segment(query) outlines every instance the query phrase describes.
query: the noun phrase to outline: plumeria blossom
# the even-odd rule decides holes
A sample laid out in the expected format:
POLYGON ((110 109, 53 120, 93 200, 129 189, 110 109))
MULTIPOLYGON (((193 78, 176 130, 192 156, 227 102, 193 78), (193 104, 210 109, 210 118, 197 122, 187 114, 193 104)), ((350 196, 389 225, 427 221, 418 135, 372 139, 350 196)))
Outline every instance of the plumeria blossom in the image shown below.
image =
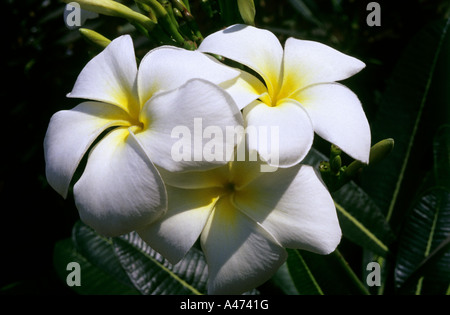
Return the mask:
MULTIPOLYGON (((203 126, 234 126, 243 124, 242 116, 234 102, 224 90, 215 85, 233 80, 239 73, 218 63, 201 53, 165 46, 150 51, 142 60, 138 69, 131 36, 125 35, 114 40, 85 66, 78 77, 69 97, 88 99, 72 109, 57 112, 51 119, 44 141, 47 181, 58 193, 66 198, 72 178, 84 155, 90 149, 85 169, 73 188, 75 201, 82 220, 102 234, 113 236, 126 233, 147 225, 164 213, 167 207, 167 194, 162 179, 154 164, 170 171, 184 171, 192 169, 206 169, 225 164, 226 160, 209 162, 202 160, 174 162, 171 156, 171 147, 177 139, 171 138, 171 130, 179 124, 192 128, 195 118, 202 118, 203 126)), ((226 142, 219 144, 233 147, 234 143, 226 142)))
MULTIPOLYGON (((336 82, 350 77, 364 68, 365 64, 359 60, 318 42, 289 38, 285 43, 284 49, 275 35, 269 31, 245 25, 235 25, 207 36, 198 48, 202 52, 220 55, 238 62, 254 71, 261 79, 243 71, 238 84, 230 87, 229 91, 243 111, 247 126, 278 126, 280 130, 279 157, 279 166, 284 167, 294 165, 303 159, 311 147, 315 133, 331 143, 335 144, 352 157, 365 163, 368 162, 371 138, 369 125, 361 104, 357 97, 350 89, 336 82)), ((270 157, 264 155, 264 150, 259 149, 257 141, 249 141, 250 150, 256 149, 270 163, 270 157)))
POLYGON ((211 170, 199 172, 173 173, 161 172, 166 184, 168 196, 168 210, 165 216, 144 228, 137 231, 143 240, 174 264, 182 258, 199 238, 209 266, 208 294, 239 294, 254 288, 269 279, 285 260, 287 256, 285 248, 298 248, 321 254, 327 254, 335 250, 341 239, 341 232, 334 204, 328 191, 319 179, 312 167, 299 164, 289 168, 280 168, 274 172, 261 172, 259 163, 235 160, 224 166, 211 170))

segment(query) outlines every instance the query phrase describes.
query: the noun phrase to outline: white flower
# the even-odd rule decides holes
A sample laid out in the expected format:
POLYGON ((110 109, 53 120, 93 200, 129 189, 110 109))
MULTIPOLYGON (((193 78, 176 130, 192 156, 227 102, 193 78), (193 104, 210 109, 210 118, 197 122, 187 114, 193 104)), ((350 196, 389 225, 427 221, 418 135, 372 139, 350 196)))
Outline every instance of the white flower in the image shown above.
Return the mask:
MULTIPOLYGON (((227 161, 190 161, 174 162, 171 156, 171 148, 176 140, 171 137, 171 131, 175 126, 182 125, 191 128, 195 118, 202 117, 204 127, 211 125, 220 127, 242 125, 242 116, 229 95, 214 84, 226 82, 236 77, 239 73, 216 62, 203 54, 172 47, 161 47, 151 51, 142 59, 138 71, 131 36, 121 36, 110 43, 105 50, 91 60, 81 72, 69 97, 89 99, 70 110, 59 111, 52 116, 44 141, 47 181, 58 193, 66 198, 71 180, 84 155, 90 149, 86 166, 81 176, 74 186, 74 198, 82 220, 103 235, 116 235, 126 233, 148 224, 164 213, 167 207, 166 191, 162 180, 154 164, 171 171, 181 171, 193 169, 206 169, 223 165, 227 161)), ((235 146, 226 141, 223 146, 235 146)))
MULTIPOLYGON (((365 63, 318 42, 290 38, 286 41, 284 50, 276 36, 268 31, 245 25, 236 25, 212 34, 205 38, 199 47, 201 52, 217 54, 240 63, 255 71, 263 81, 243 71, 240 80, 228 89, 240 108, 244 108, 244 116, 247 126, 280 126, 279 166, 291 166, 301 161, 308 152, 313 142, 314 132, 326 140, 338 146, 352 157, 367 164, 370 147, 370 130, 368 122, 358 98, 350 89, 334 81, 343 80, 355 74, 365 67, 365 63)), ((258 143, 250 141, 249 148, 258 150, 258 143)), ((262 157, 270 161, 270 157, 259 150, 262 157)))
POLYGON ((329 193, 310 166, 298 165, 288 168, 281 168, 271 173, 260 172, 260 165, 256 162, 234 161, 226 165, 212 170, 199 172, 174 173, 162 172, 168 192, 168 210, 165 216, 144 228, 137 231, 143 240, 174 264, 180 260, 199 238, 207 260, 209 273, 208 294, 239 294, 254 288, 269 279, 285 260, 287 256, 284 247, 302 249, 321 254, 327 254, 335 250, 340 241, 341 232, 334 204, 329 193))

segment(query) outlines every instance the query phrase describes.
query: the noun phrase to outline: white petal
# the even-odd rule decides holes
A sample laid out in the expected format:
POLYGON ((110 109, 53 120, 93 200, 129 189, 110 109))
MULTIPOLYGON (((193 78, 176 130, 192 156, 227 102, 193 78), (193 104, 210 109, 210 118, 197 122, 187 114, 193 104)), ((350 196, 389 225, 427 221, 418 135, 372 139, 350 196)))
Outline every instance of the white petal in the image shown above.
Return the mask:
POLYGON ((208 294, 240 294, 254 288, 268 280, 284 262, 287 256, 285 251, 270 233, 236 209, 226 196, 219 199, 213 212, 210 216, 201 237, 201 244, 207 260, 209 273, 208 294))
POLYGON ((240 74, 238 78, 226 82, 219 85, 226 90, 231 96, 236 103, 239 109, 243 108, 264 95, 267 94, 267 89, 263 83, 259 79, 245 71, 239 70, 240 74))
POLYGON ((368 163, 370 150, 371 138, 370 126, 364 112, 361 104, 356 95, 349 88, 337 83, 321 84, 311 86, 299 92, 295 97, 305 109, 311 118, 315 132, 324 139, 340 147, 346 153, 352 157, 365 163, 368 163))
POLYGON ((163 46, 155 49, 146 54, 142 60, 139 67, 138 82, 139 93, 141 104, 145 104, 155 93, 162 91, 166 91, 178 88, 189 80, 195 78, 204 79, 216 84, 222 83, 236 78, 239 74, 237 70, 219 63, 216 59, 196 51, 191 51, 170 46, 163 46))
POLYGON ((306 111, 294 101, 285 101, 274 107, 267 106, 263 103, 255 103, 249 106, 244 109, 244 117, 247 125, 248 145, 250 150, 257 150, 263 159, 267 161, 273 166, 288 167, 296 164, 304 158, 312 146, 314 135, 313 127, 306 111))
POLYGON ((247 66, 258 73, 264 79, 270 94, 277 89, 281 71, 283 56, 283 49, 279 41, 275 35, 269 31, 241 24, 237 24, 207 36, 202 42, 198 49, 199 51, 221 55, 247 66))
POLYGON ((228 164, 223 166, 218 167, 208 170, 202 171, 174 172, 170 172, 162 168, 158 167, 158 170, 164 182, 168 185, 179 188, 190 189, 199 189, 216 187, 223 187, 228 181, 228 174, 229 168, 228 164))
POLYGON ((142 113, 141 120, 144 124, 144 130, 137 135, 155 164, 169 171, 180 171, 208 169, 224 164, 231 159, 234 153, 234 147, 239 141, 243 134, 243 120, 242 115, 231 97, 221 88, 205 80, 195 79, 189 81, 178 89, 167 92, 159 93, 147 102, 142 113), (215 148, 214 157, 209 151, 215 148), (239 137, 233 137, 235 130, 239 137))
POLYGON ((129 126, 129 116, 121 109, 112 105, 98 102, 84 102, 70 110, 59 111, 52 116, 44 140, 44 151, 46 166, 46 176, 49 183, 55 190, 65 198, 67 194, 70 182, 75 171, 80 161, 90 146, 94 141, 103 131, 112 126, 129 126))
POLYGON ((241 190, 235 193, 234 203, 240 209, 270 232, 281 245, 285 247, 302 249, 322 254, 332 253, 339 243, 341 238, 341 232, 333 200, 325 187, 315 173, 312 167, 299 165, 290 168, 280 169, 273 173, 265 173, 241 190))
POLYGON ((76 98, 81 98, 100 101, 116 105, 122 108, 134 117, 137 117, 139 110, 139 105, 137 95, 136 84, 137 68, 132 39, 129 35, 124 35, 115 39, 100 53, 88 62, 79 75, 72 91, 66 96, 76 98))
POLYGON ((167 199, 164 185, 156 169, 146 155, 133 135, 128 129, 119 127, 108 134, 93 148, 88 158, 86 167, 81 177, 74 187, 74 195, 76 204, 82 220, 100 233, 109 236, 114 236, 126 233, 141 228, 157 219, 167 208, 167 199))
POLYGON ((138 231, 140 237, 150 245, 154 249, 163 255, 170 263, 175 264, 183 258, 198 238, 204 227, 209 216, 218 197, 218 189, 181 189, 167 186, 168 202, 168 208, 167 212, 162 218, 138 231))
POLYGON ((284 60, 283 97, 288 97, 292 93, 311 84, 331 82, 343 80, 359 72, 365 67, 364 63, 357 59, 342 53, 330 47, 318 42, 290 38, 285 42, 284 60))

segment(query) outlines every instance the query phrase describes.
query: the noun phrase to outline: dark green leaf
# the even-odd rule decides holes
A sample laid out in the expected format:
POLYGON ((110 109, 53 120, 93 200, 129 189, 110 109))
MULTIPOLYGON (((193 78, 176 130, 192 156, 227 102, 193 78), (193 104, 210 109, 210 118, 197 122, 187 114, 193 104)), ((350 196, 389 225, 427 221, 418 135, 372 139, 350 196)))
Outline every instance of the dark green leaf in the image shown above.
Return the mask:
MULTIPOLYGON (((76 249, 71 239, 66 239, 56 243, 54 249, 53 260, 56 272, 64 283, 66 283, 66 279, 71 271, 66 270, 69 263, 76 262, 80 264, 80 286, 71 286, 72 289, 79 294, 97 294, 101 295, 134 294, 140 294, 137 290, 127 285, 109 273, 103 268, 92 263, 76 249)), ((113 258, 108 257, 104 257, 105 260, 115 259, 114 255, 113 258)))
MULTIPOLYGON (((448 58, 448 54, 443 54, 450 48, 450 40, 449 31, 450 19, 431 24, 426 27, 413 38, 401 57, 394 70, 385 92, 376 118, 371 125, 373 142, 388 138, 393 138, 395 142, 395 147, 390 156, 372 168, 366 169, 363 173, 363 187, 377 203, 389 222, 395 213, 396 220, 402 220, 411 202, 411 191, 415 192, 422 179, 423 175, 417 172, 423 162, 424 147, 432 145, 429 141, 436 129, 437 125, 430 123, 431 128, 424 128, 424 120, 431 112, 435 111, 437 116, 442 115, 442 108, 439 102, 431 102, 432 97, 430 93, 436 90, 436 85, 449 83, 445 81, 436 80, 435 76, 441 69, 441 61, 448 58), (399 209, 398 213, 393 209, 399 209)), ((449 93, 449 89, 444 87, 445 93, 449 93)))
POLYGON ((330 295, 353 294, 368 294, 368 292, 358 277, 353 271, 343 257, 337 250, 329 255, 320 255, 305 251, 288 249, 288 255, 287 266, 293 280, 297 289, 300 294, 321 294, 330 295))
POLYGON ((366 249, 371 250, 376 253, 383 256, 387 255, 389 249, 389 245, 394 238, 393 234, 385 218, 379 209, 369 196, 358 186, 354 182, 350 182, 332 194, 336 207, 343 234, 348 239, 366 249))
POLYGON ((192 248, 182 261, 175 265, 172 265, 158 253, 149 247, 137 234, 133 232, 122 237, 114 239, 114 249, 123 267, 127 272, 134 285, 143 294, 201 294, 206 293, 206 286, 208 274, 206 262, 203 253, 195 248, 192 248))
POLYGON ((450 234, 450 192, 442 188, 433 188, 422 196, 414 207, 406 222, 399 241, 398 255, 395 268, 395 279, 397 287, 401 287, 409 279, 408 285, 401 288, 401 292, 423 294, 445 294, 450 284, 450 246, 448 246, 450 234), (414 276, 415 281, 409 280, 414 276))
POLYGON ((306 263, 301 254, 299 250, 288 250, 289 255, 287 261, 287 266, 294 284, 299 294, 312 295, 322 295, 324 294, 322 290, 315 277, 306 263))
POLYGON ((444 187, 450 190, 450 125, 443 125, 438 131, 435 137, 434 144, 434 174, 437 185, 444 187))
POLYGON ((135 232, 116 238, 106 238, 98 235, 93 229, 78 221, 73 227, 72 238, 58 242, 54 251, 54 261, 55 267, 61 279, 65 282, 69 273, 66 269, 68 262, 79 262, 81 269, 81 286, 72 286, 74 290, 81 294, 199 294, 206 293, 206 284, 208 275, 206 262, 202 252, 194 248, 190 250, 182 261, 175 265, 171 265, 159 254, 142 241, 135 232))

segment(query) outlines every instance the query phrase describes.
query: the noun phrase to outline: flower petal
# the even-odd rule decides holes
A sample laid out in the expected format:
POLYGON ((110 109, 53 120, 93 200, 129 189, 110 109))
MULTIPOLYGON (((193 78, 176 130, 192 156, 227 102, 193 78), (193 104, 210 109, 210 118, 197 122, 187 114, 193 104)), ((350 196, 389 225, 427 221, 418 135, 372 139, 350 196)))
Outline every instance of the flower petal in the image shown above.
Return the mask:
POLYGON ((346 153, 352 157, 365 163, 368 163, 370 151, 371 137, 370 127, 361 104, 356 95, 349 88, 337 83, 332 83, 328 84, 319 84, 311 86, 301 91, 294 96, 296 100, 300 102, 310 116, 316 133, 326 140, 340 147, 346 153))
POLYGON ((213 58, 197 51, 191 51, 170 46, 161 46, 147 53, 142 60, 139 67, 138 82, 139 93, 141 104, 145 104, 155 93, 162 91, 166 91, 178 88, 189 80, 195 78, 204 79, 216 84, 223 83, 235 78, 240 74, 237 70, 222 64, 213 58))
POLYGON ((157 221, 137 231, 142 239, 148 243, 151 247, 163 255, 170 263, 175 264, 183 258, 198 238, 203 229, 210 214, 217 200, 218 193, 218 189, 183 189, 167 186, 168 202, 168 209, 165 215, 157 221))
POLYGON ((294 101, 283 101, 275 107, 270 107, 262 103, 255 102, 251 105, 244 108, 244 118, 247 124, 248 145, 250 150, 257 150, 263 159, 273 166, 288 167, 298 163, 304 158, 309 151, 312 145, 314 136, 313 128, 309 117, 305 110, 294 101))
POLYGON ((229 95, 222 89, 206 80, 195 79, 189 81, 178 89, 158 94, 148 101, 144 107, 141 119, 145 127, 137 136, 143 144, 148 154, 156 165, 170 171, 181 171, 209 169, 224 164, 231 159, 234 153, 234 147, 240 140, 244 132, 242 115, 229 95), (238 136, 234 137, 235 132, 238 136))
POLYGON ((267 89, 263 83, 259 79, 245 71, 239 70, 241 74, 237 78, 218 85, 225 89, 231 96, 236 103, 239 109, 241 109, 248 105, 257 99, 262 97, 267 94, 267 89))
POLYGON ((277 37, 269 31, 241 24, 237 24, 207 36, 202 42, 197 50, 207 53, 211 53, 220 55, 238 62, 250 68, 256 72, 264 79, 269 91, 271 95, 278 87, 278 83, 280 80, 280 73, 282 69, 283 49, 277 37))
POLYGON ((328 46, 317 42, 290 38, 285 42, 284 61, 283 68, 284 66, 283 88, 282 93, 283 97, 289 97, 291 93, 312 84, 338 81, 343 80, 361 71, 366 66, 363 62, 355 58, 342 53, 328 46))
POLYGON ((272 173, 265 173, 245 187, 235 193, 234 204, 247 215, 260 224, 275 237, 275 238, 283 247, 303 249, 322 254, 327 254, 335 250, 341 239, 341 232, 333 200, 325 187, 315 173, 312 167, 304 165, 298 165, 290 168, 280 169, 272 173))
POLYGON ((283 263, 287 256, 285 251, 270 233, 235 208, 228 198, 224 197, 218 200, 201 236, 201 244, 207 260, 209 273, 208 294, 239 294, 254 288, 269 279, 283 263))
POLYGON ((165 188, 158 172, 146 155, 130 130, 126 128, 119 127, 107 134, 92 150, 88 158, 86 167, 81 177, 74 187, 74 197, 82 221, 89 225, 100 233, 109 236, 115 236, 133 231, 151 223, 164 213, 167 207, 167 200, 165 188))
POLYGON ((218 187, 223 187, 228 181, 228 175, 229 167, 227 163, 226 165, 203 171, 174 172, 170 172, 162 168, 158 167, 158 170, 163 180, 166 184, 177 188, 192 189, 198 189, 218 187))
POLYGON ((96 138, 106 129, 113 126, 129 126, 129 117, 122 109, 108 104, 96 102, 84 102, 72 109, 60 111, 54 114, 51 119, 44 140, 44 153, 46 165, 46 177, 50 185, 61 195, 66 198, 70 182, 77 167, 82 158, 96 138))
POLYGON ((67 96, 74 98, 81 98, 99 101, 116 105, 128 112, 128 113, 136 118, 140 110, 137 95, 136 84, 137 68, 132 39, 129 35, 124 35, 115 39, 100 53, 88 62, 79 75, 73 89, 67 96))

